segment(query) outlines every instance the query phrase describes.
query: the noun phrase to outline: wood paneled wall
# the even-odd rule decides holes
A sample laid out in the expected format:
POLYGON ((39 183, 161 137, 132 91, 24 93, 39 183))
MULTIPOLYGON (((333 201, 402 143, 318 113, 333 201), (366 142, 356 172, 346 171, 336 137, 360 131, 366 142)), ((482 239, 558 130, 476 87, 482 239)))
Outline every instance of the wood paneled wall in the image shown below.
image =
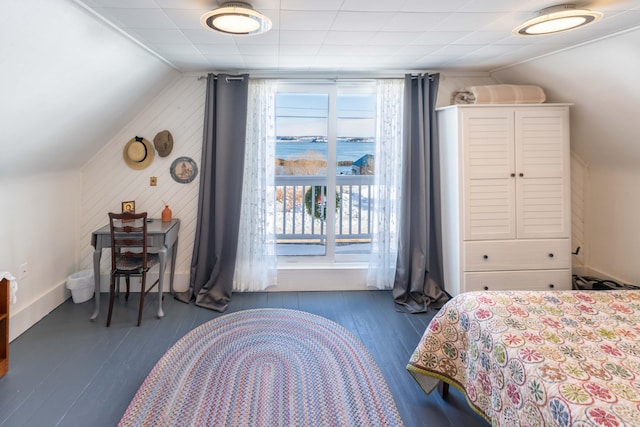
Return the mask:
MULTIPOLYGON (((80 214, 80 264, 83 269, 91 269, 93 250, 90 244, 92 231, 106 224, 108 211, 121 211, 121 201, 135 200, 137 212, 147 211, 150 217, 160 218, 164 200, 170 206, 174 217, 181 220, 176 268, 176 289, 183 289, 187 287, 195 231, 200 177, 200 170, 195 180, 187 184, 175 183, 170 174, 170 164, 178 157, 185 156, 192 157, 200 169, 206 80, 199 80, 194 76, 182 76, 171 83, 144 109, 123 128, 82 168, 82 182, 80 214), (152 142, 156 134, 163 130, 169 130, 173 136, 174 142, 172 153, 163 158, 156 153, 153 163, 144 170, 133 170, 123 162, 123 148, 132 137, 141 136, 152 142), (157 186, 150 186, 151 176, 157 177, 157 186)), ((107 290, 106 276, 110 265, 109 251, 104 251, 101 264, 103 292, 107 290)))

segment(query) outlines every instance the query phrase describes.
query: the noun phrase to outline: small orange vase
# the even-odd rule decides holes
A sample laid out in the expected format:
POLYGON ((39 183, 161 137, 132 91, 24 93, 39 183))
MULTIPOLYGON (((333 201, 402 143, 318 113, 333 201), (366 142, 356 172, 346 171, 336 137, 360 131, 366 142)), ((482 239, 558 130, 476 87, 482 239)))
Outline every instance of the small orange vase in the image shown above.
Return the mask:
POLYGON ((172 218, 172 212, 168 205, 165 205, 165 207, 162 212, 162 222, 170 222, 172 218))

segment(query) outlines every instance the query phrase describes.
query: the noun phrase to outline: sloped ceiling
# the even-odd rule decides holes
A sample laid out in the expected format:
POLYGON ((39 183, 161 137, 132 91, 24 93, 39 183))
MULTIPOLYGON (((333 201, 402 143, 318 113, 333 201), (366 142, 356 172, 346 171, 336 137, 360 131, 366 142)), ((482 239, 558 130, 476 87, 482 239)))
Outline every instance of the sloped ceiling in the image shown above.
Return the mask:
POLYGON ((618 169, 637 170, 640 163, 640 139, 638 135, 637 124, 640 99, 640 85, 637 80, 640 73, 640 28, 609 38, 541 58, 494 73, 495 77, 504 82, 526 84, 536 84, 544 87, 550 102, 569 102, 575 104, 572 108, 571 146, 573 151, 589 164, 594 164, 613 170, 618 169))
POLYGON ((4 0, 0 3, 0 117, 0 177, 31 175, 80 168, 114 133, 114 129, 125 123, 169 81, 179 74, 176 70, 127 38, 73 2, 66 0, 40 0, 36 1, 4 0))

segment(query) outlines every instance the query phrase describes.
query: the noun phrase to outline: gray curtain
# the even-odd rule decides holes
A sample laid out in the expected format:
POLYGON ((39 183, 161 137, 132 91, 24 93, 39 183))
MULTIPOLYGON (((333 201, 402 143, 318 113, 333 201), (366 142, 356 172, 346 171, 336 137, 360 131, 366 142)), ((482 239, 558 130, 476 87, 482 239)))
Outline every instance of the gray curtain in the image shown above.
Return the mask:
POLYGON ((189 302, 194 298, 196 305, 222 312, 226 309, 231 299, 239 228, 243 175, 249 75, 235 76, 209 74, 207 80, 202 155, 200 167, 200 187, 196 233, 191 266, 189 290, 176 294, 176 298, 184 302, 189 302))
POLYGON ((440 74, 422 74, 417 76, 405 75, 404 135, 403 154, 405 164, 400 222, 399 248, 393 292, 394 299, 400 310, 407 312, 425 312, 430 305, 438 305, 447 300, 447 295, 443 290, 442 243, 440 223, 440 193, 437 126, 435 114, 435 106, 440 74))

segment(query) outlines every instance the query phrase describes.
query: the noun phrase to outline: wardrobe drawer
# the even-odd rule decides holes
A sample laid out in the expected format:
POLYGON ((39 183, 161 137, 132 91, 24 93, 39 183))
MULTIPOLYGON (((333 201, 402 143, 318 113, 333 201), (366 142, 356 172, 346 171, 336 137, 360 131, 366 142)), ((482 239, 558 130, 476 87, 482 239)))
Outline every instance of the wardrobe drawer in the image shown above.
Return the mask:
POLYGON ((570 244, 569 239, 550 239, 548 240, 525 240, 483 241, 472 241, 464 243, 464 271, 470 271, 522 270, 535 269, 561 269, 570 267, 570 244))
POLYGON ((464 290, 466 292, 472 291, 513 290, 571 290, 572 286, 570 269, 564 270, 548 270, 524 271, 481 272, 465 273, 464 276, 465 283, 464 290))

